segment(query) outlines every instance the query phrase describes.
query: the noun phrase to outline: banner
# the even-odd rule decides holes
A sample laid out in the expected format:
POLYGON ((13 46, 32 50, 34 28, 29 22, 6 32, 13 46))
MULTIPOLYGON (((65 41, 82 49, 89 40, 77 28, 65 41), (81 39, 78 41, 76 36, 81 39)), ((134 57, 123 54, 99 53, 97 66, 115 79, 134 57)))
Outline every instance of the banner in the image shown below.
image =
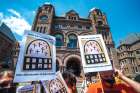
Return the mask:
POLYGON ((42 84, 44 88, 46 93, 70 93, 66 84, 60 72, 58 71, 56 75, 56 78, 50 81, 42 81, 42 84))
POLYGON ((46 80, 50 80, 54 78, 55 78, 56 64, 56 53, 55 42, 55 38, 52 36, 35 32, 29 31, 25 31, 22 42, 20 44, 20 50, 17 64, 16 69, 14 80, 14 82, 22 82, 33 81, 46 80))
POLYGON ((101 35, 88 35, 84 36, 78 36, 79 44, 81 55, 83 65, 84 71, 85 73, 90 72, 97 72, 101 71, 112 70, 112 66, 110 60, 106 49, 105 44, 101 35))

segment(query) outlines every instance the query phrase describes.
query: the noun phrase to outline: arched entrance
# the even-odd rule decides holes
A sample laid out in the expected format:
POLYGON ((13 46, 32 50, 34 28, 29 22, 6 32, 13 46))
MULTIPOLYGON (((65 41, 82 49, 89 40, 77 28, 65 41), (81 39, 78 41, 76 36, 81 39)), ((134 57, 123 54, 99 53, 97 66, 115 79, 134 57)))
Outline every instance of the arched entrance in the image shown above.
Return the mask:
POLYGON ((66 70, 68 70, 72 71, 75 75, 79 77, 81 72, 81 63, 79 59, 74 57, 72 57, 68 59, 66 65, 66 70))

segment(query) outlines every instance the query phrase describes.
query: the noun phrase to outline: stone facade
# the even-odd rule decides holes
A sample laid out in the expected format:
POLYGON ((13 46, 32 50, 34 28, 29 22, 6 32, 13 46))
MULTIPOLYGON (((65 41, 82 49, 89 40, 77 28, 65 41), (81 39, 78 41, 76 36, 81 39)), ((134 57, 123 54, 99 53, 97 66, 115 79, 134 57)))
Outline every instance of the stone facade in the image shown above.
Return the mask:
POLYGON ((78 77, 82 77, 82 67, 80 53, 77 36, 78 37, 80 35, 87 35, 102 34, 103 38, 107 48, 110 59, 113 61, 111 53, 111 50, 114 49, 114 43, 112 39, 112 35, 111 34, 109 24, 108 26, 106 15, 99 9, 95 8, 90 10, 89 14, 87 18, 81 18, 77 12, 73 10, 68 11, 65 15, 66 16, 59 16, 55 15, 55 9, 53 5, 49 4, 45 4, 38 8, 32 27, 32 30, 38 32, 52 35, 56 37, 56 54, 57 58, 56 61, 57 65, 56 66, 57 70, 63 71, 67 69, 68 70, 73 70, 73 73, 78 77))
POLYGON ((136 33, 138 34, 132 34, 128 35, 128 37, 124 40, 122 40, 120 44, 117 49, 118 49, 118 56, 120 68, 123 67, 124 67, 123 69, 125 74, 130 77, 132 78, 136 76, 138 74, 140 74, 140 33, 136 33))
POLYGON ((20 48, 20 46, 19 42, 15 42, 15 46, 13 48, 13 53, 12 51, 13 59, 13 64, 12 62, 13 66, 13 69, 15 69, 17 61, 18 61, 19 52, 20 48))
POLYGON ((12 49, 14 46, 14 44, 16 40, 12 32, 11 31, 11 30, 6 24, 1 22, 0 25, 0 71, 4 70, 5 69, 12 69, 12 49))

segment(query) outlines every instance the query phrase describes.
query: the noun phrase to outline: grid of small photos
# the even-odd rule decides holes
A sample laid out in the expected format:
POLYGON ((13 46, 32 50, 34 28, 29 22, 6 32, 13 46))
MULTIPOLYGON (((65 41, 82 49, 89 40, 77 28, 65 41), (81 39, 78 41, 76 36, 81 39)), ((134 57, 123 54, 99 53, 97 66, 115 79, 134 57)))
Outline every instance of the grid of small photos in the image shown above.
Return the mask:
POLYGON ((55 79, 57 80, 53 80, 51 81, 49 87, 50 85, 50 92, 53 93, 67 93, 66 89, 62 83, 59 79, 55 79))
MULTIPOLYGON (((62 88, 55 93, 67 93, 66 88, 64 87, 62 88)), ((54 93, 52 89, 51 93, 54 93)))
POLYGON ((67 93, 66 90, 66 88, 65 87, 61 88, 58 92, 59 93, 67 93))
POLYGON ((23 70, 51 70, 52 68, 52 59, 50 58, 44 58, 30 57, 25 57, 24 59, 24 63, 23 70))
POLYGON ((101 54, 86 54, 85 56, 86 64, 92 64, 105 63, 106 61, 105 54, 103 53, 99 53, 101 54))

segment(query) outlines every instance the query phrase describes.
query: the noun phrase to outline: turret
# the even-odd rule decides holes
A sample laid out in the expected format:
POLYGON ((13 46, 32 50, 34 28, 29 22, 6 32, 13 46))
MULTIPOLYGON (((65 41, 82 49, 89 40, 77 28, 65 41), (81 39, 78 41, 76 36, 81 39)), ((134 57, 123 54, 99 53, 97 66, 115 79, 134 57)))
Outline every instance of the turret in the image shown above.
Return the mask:
POLYGON ((50 4, 46 3, 44 4, 40 7, 38 8, 35 19, 34 20, 33 27, 32 25, 32 30, 37 32, 44 33, 50 33, 52 21, 54 16, 55 16, 55 12, 54 7, 50 4))

